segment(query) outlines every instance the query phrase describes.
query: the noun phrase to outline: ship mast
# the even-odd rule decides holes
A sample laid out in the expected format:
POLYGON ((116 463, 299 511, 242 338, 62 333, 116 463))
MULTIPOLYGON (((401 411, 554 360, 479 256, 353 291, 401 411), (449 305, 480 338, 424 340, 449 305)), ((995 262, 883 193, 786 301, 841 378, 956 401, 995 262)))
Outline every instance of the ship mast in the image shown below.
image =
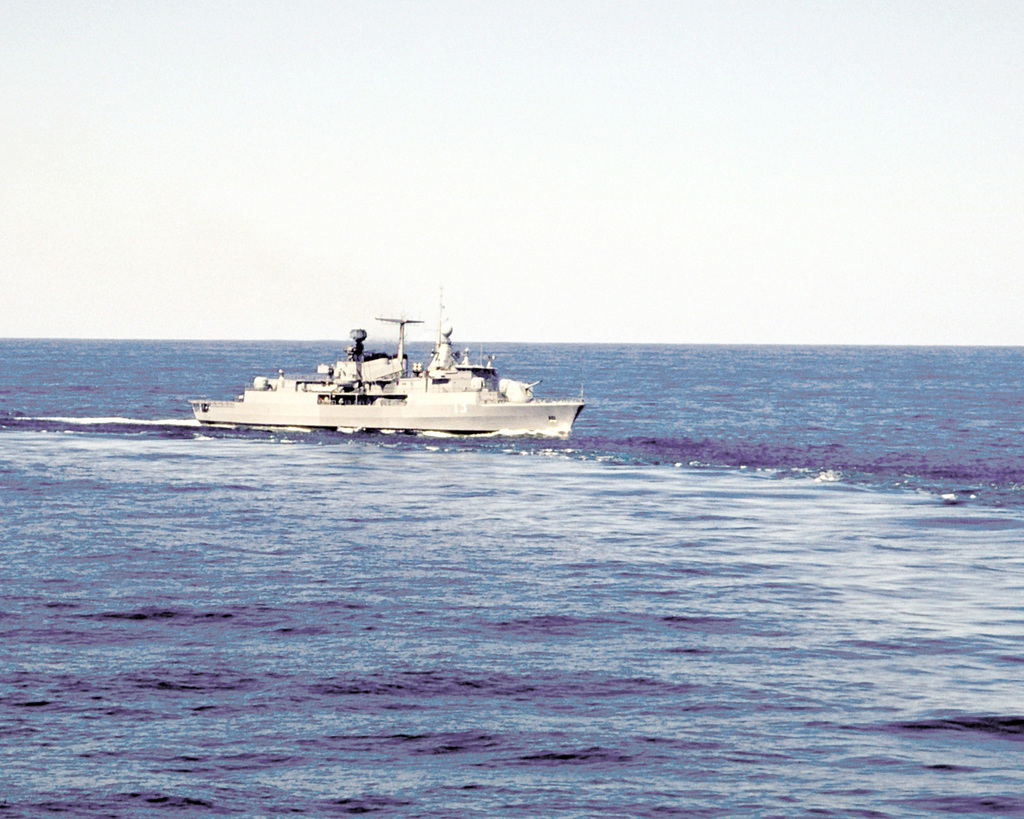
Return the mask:
POLYGON ((435 353, 441 344, 443 321, 444 308, 443 299, 443 286, 439 290, 439 309, 438 322, 435 346, 435 353))
POLYGON ((398 336, 398 347, 396 355, 403 375, 406 375, 405 354, 404 350, 405 342, 405 324, 420 324, 424 322, 406 318, 377 317, 378 321, 395 324, 399 325, 398 336))

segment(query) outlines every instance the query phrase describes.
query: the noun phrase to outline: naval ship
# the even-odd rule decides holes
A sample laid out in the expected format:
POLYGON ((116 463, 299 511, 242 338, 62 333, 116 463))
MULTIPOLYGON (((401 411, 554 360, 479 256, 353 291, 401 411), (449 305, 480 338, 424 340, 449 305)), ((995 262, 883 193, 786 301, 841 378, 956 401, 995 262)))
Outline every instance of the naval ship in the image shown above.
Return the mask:
POLYGON ((405 325, 423 323, 412 319, 377 317, 379 321, 398 325, 398 342, 396 355, 365 350, 366 330, 358 329, 351 331, 352 345, 346 348, 346 358, 319 365, 314 375, 287 375, 280 369, 276 378, 259 376, 235 400, 189 400, 196 419, 202 424, 319 428, 347 430, 462 433, 527 433, 566 436, 584 406, 582 394, 573 399, 535 400, 532 389, 540 382, 528 383, 499 377, 493 365, 493 356, 472 362, 468 351, 454 352, 451 341, 452 329, 439 323, 436 342, 427 367, 417 362, 410 366, 405 351, 405 325))

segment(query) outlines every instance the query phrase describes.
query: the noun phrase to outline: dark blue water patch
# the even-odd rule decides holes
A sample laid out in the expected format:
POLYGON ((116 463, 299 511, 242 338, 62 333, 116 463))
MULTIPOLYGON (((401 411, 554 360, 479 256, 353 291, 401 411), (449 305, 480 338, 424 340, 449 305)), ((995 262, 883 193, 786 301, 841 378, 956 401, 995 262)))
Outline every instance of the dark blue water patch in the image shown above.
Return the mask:
POLYGON ((1007 517, 962 516, 954 517, 930 517, 907 519, 907 525, 922 528, 947 528, 959 530, 986 531, 1008 531, 1024 528, 1024 520, 1007 517))
MULTIPOLYGON (((233 625, 243 628, 277 627, 281 621, 302 616, 301 607, 289 607, 266 604, 233 606, 229 609, 195 609, 180 607, 171 609, 151 606, 131 607, 125 609, 88 612, 75 615, 84 620, 140 621, 174 621, 173 626, 202 626, 213 621, 216 628, 219 621, 233 620, 233 625)), ((369 604, 356 600, 317 600, 314 605, 318 616, 341 616, 366 609, 369 604)), ((64 608, 78 608, 77 604, 57 604, 64 608)), ((46 607, 55 607, 48 603, 46 607)))
POLYGON ((43 676, 27 673, 9 676, 3 680, 8 693, 0 695, 0 706, 16 708, 35 708, 52 711, 75 712, 106 711, 112 705, 138 704, 136 698, 137 692, 155 692, 171 696, 182 693, 252 692, 265 687, 265 681, 261 682, 255 677, 232 670, 204 671, 165 668, 153 670, 148 673, 104 674, 98 673, 89 677, 76 674, 55 674, 43 676))
POLYGON ((391 813, 398 809, 412 806, 412 801, 375 794, 371 794, 359 797, 345 798, 330 803, 330 807, 340 810, 347 814, 359 814, 374 813, 383 811, 391 813))
POLYGON ((154 674, 127 677, 123 680, 128 686, 143 690, 151 689, 163 692, 218 692, 251 691, 259 687, 260 683, 255 676, 239 675, 235 672, 216 672, 168 670, 158 675, 154 674))
POLYGON ((1024 816, 1024 797, 1011 793, 1002 793, 998 794, 970 795, 936 795, 904 800, 903 803, 909 808, 926 811, 936 815, 985 816, 1024 816))
POLYGON ((521 755, 515 761, 519 763, 534 764, 545 766, 570 764, 603 765, 609 765, 617 766, 635 761, 634 757, 622 751, 596 746, 572 750, 544 751, 521 755))
POLYGON ((743 623, 737 618, 729 618, 698 616, 668 615, 661 619, 671 627, 689 631, 696 631, 711 634, 726 634, 735 633, 743 629, 743 623))
MULTIPOLYGON (((894 819, 899 815, 877 810, 852 808, 846 809, 830 809, 818 808, 798 815, 814 816, 818 819, 894 819)), ((855 789, 836 792, 833 796, 844 801, 855 801, 858 797, 875 796, 872 792, 855 789)), ((775 819, 785 819, 792 814, 784 812, 770 812, 763 815, 775 819)))
POLYGON ((620 619, 596 617, 582 618, 557 614, 547 614, 508 621, 480 622, 486 630, 513 635, 530 637, 537 636, 541 638, 556 637, 582 636, 587 632, 600 632, 614 625, 623 626, 626 621, 620 619))
POLYGON ((698 646, 674 646, 663 649, 666 653, 675 654, 700 656, 701 655, 712 655, 716 653, 714 649, 698 646))
POLYGON ((92 819, 103 816, 128 816, 148 817, 174 815, 181 816, 226 816, 234 813, 228 805, 217 805, 200 798, 175 794, 167 794, 156 791, 138 792, 113 793, 101 799, 92 793, 65 793, 56 798, 25 806, 9 806, 8 810, 16 811, 21 807, 25 813, 1 813, 3 817, 16 816, 36 817, 54 815, 85 819, 92 819))
POLYGON ((110 619, 140 620, 157 619, 168 619, 178 616, 177 612, 165 610, 160 611, 138 612, 127 613, 117 612, 106 612, 99 615, 100 617, 110 619))
POLYGON ((931 771, 947 772, 951 774, 975 773, 979 770, 975 767, 955 764, 941 763, 936 763, 923 766, 926 770, 931 771))
POLYGON ((591 672, 579 671, 570 676, 548 672, 541 672, 525 676, 496 673, 484 674, 465 672, 435 671, 407 671, 399 673, 379 674, 351 678, 322 680, 307 686, 308 693, 317 697, 372 697, 405 698, 419 701, 425 698, 505 698, 553 701, 574 699, 581 696, 594 700, 636 697, 676 697, 690 695, 699 687, 692 684, 645 678, 625 678, 607 677, 591 672))
POLYGON ((425 734, 397 734, 388 736, 346 737, 344 743, 346 749, 355 750, 361 744, 368 750, 379 750, 391 743, 400 744, 405 752, 415 755, 442 755, 464 753, 492 752, 508 745, 508 739, 490 734, 471 731, 460 731, 425 734))
POLYGON ((77 616, 87 619, 136 621, 157 620, 199 621, 232 619, 237 615, 235 611, 214 611, 204 610, 196 611, 185 609, 168 609, 151 606, 119 611, 104 611, 84 613, 77 616))
POLYGON ((882 729, 908 735, 927 734, 938 732, 951 732, 967 735, 981 735, 1013 741, 1024 741, 1024 716, 980 715, 965 715, 960 716, 899 722, 886 725, 882 729))
MULTIPOLYGON (((338 735, 309 740, 307 744, 315 744, 318 750, 345 757, 363 754, 384 755, 396 754, 418 757, 460 756, 461 762, 482 768, 528 765, 547 767, 582 764, 613 767, 624 765, 634 766, 653 763, 668 764, 682 752, 707 752, 720 750, 720 746, 713 742, 683 739, 621 735, 619 747, 589 746, 581 748, 559 746, 557 738, 549 735, 525 736, 518 734, 483 733, 478 731, 467 730, 448 732, 349 735, 338 735)), ((205 765, 220 764, 218 758, 206 757, 205 765)))

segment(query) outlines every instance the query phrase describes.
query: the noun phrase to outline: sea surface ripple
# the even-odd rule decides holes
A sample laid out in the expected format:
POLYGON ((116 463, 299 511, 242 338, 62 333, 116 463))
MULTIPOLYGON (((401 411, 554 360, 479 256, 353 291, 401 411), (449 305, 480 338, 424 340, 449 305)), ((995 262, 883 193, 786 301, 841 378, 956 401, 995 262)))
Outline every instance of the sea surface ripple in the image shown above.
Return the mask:
POLYGON ((436 437, 200 428, 188 418, 186 397, 228 397, 253 375, 331 357, 321 344, 3 341, 9 367, 0 388, 0 817, 339 816, 367 813, 383 816, 1024 816, 1022 672, 1024 661, 1024 582, 1020 375, 1024 352, 1010 349, 741 348, 497 345, 499 365, 551 395, 585 389, 588 405, 570 439, 436 437))

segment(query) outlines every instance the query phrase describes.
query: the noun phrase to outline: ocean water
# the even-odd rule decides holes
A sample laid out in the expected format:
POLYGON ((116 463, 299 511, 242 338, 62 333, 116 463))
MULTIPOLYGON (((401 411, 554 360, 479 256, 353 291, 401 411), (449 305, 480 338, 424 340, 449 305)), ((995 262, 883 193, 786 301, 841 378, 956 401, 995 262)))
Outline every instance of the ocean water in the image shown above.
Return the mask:
POLYGON ((417 436, 200 428, 191 421, 186 398, 231 398, 253 375, 307 369, 342 346, 326 343, 1 341, 0 403, 0 817, 325 816, 793 817, 1024 816, 1024 349, 666 347, 598 345, 487 345, 500 369, 551 396, 585 392, 587 405, 570 438, 417 436))

